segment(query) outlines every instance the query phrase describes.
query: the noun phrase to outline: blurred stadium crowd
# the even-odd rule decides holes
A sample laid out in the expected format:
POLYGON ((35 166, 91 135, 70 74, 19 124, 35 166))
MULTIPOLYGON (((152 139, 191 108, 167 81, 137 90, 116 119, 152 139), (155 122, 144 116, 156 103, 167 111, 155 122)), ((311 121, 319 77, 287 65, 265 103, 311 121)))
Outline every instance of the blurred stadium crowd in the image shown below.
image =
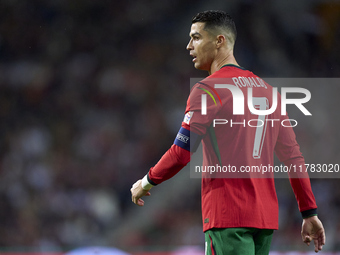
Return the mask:
MULTIPOLYGON (((143 245, 202 245, 200 201, 200 187, 189 195, 177 194, 179 200, 185 200, 174 204, 167 210, 160 211, 147 227, 122 235, 120 239, 112 238, 114 230, 128 222, 130 212, 138 209, 131 203, 130 188, 133 182, 142 177, 170 146, 180 126, 188 95, 191 77, 203 77, 207 75, 194 69, 186 47, 191 18, 197 12, 207 9, 223 9, 231 13, 235 20, 238 31, 235 53, 239 64, 262 77, 340 77, 340 1, 293 1, 275 0, 212 1, 164 0, 160 1, 144 0, 135 1, 49 0, 1 0, 0 5, 0 239, 0 247, 34 247, 38 249, 61 249, 89 244, 128 247, 143 245)), ((321 111, 320 116, 330 124, 321 128, 297 129, 298 139, 307 161, 313 159, 326 163, 339 163, 338 100, 333 100, 334 112, 321 111)), ((340 240, 332 238, 340 235, 340 222, 336 217, 340 212, 340 197, 339 180, 311 180, 319 208, 320 218, 324 221, 330 250, 340 250, 340 240)), ((280 231, 274 236, 273 247, 279 249, 288 244, 302 246, 299 235, 301 220, 288 180, 278 180, 278 194, 280 201, 280 231)), ((330 100, 322 92, 319 96, 322 101, 330 100)), ((329 93, 339 92, 339 87, 329 93)))

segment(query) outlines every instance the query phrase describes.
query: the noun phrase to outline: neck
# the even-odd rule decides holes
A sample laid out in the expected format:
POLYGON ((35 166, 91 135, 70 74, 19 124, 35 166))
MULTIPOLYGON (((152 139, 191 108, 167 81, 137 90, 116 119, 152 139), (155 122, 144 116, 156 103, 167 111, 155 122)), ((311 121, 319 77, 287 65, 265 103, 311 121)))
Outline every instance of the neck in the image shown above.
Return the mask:
POLYGON ((209 72, 209 76, 210 75, 217 71, 223 66, 228 64, 232 64, 238 66, 239 66, 233 54, 233 52, 231 49, 228 53, 227 51, 226 54, 221 54, 217 55, 222 57, 218 57, 212 62, 211 67, 209 72))

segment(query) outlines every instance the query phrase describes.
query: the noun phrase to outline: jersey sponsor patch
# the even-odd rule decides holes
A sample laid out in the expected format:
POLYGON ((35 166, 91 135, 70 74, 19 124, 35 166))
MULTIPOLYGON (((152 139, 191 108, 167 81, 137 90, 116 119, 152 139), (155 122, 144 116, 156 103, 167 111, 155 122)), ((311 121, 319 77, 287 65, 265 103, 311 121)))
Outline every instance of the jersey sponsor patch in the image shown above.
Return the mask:
POLYGON ((192 111, 190 111, 186 113, 184 118, 183 122, 189 125, 190 120, 192 117, 194 112, 192 111))

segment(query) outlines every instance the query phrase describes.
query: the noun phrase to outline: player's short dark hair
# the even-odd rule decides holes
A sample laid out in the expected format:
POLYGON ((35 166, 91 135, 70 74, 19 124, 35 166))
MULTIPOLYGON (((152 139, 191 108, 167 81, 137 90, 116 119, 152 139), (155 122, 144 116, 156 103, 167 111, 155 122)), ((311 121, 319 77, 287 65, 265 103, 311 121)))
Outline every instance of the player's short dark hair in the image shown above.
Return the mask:
POLYGON ((217 10, 206 10, 208 11, 201 12, 195 15, 192 19, 192 24, 196 23, 197 22, 201 22, 205 23, 204 29, 207 30, 214 30, 217 28, 225 30, 229 34, 230 34, 231 38, 229 38, 233 40, 233 44, 236 41, 237 33, 235 24, 231 16, 227 13, 223 11, 217 10))

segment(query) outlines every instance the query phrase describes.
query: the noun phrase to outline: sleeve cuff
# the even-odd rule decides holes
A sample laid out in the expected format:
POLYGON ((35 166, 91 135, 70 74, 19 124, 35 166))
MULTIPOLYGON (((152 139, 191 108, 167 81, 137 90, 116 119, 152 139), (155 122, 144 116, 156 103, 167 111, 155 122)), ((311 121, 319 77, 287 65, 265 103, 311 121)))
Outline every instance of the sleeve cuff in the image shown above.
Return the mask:
POLYGON ((315 208, 316 209, 312 209, 306 210, 301 212, 302 216, 303 219, 314 216, 317 216, 317 209, 315 208))
POLYGON ((148 172, 147 177, 147 179, 150 184, 154 186, 159 185, 157 184, 150 179, 149 174, 148 172))
POLYGON ((148 173, 147 176, 146 174, 142 180, 142 188, 145 190, 150 190, 151 188, 155 186, 155 185, 149 178, 148 173))

